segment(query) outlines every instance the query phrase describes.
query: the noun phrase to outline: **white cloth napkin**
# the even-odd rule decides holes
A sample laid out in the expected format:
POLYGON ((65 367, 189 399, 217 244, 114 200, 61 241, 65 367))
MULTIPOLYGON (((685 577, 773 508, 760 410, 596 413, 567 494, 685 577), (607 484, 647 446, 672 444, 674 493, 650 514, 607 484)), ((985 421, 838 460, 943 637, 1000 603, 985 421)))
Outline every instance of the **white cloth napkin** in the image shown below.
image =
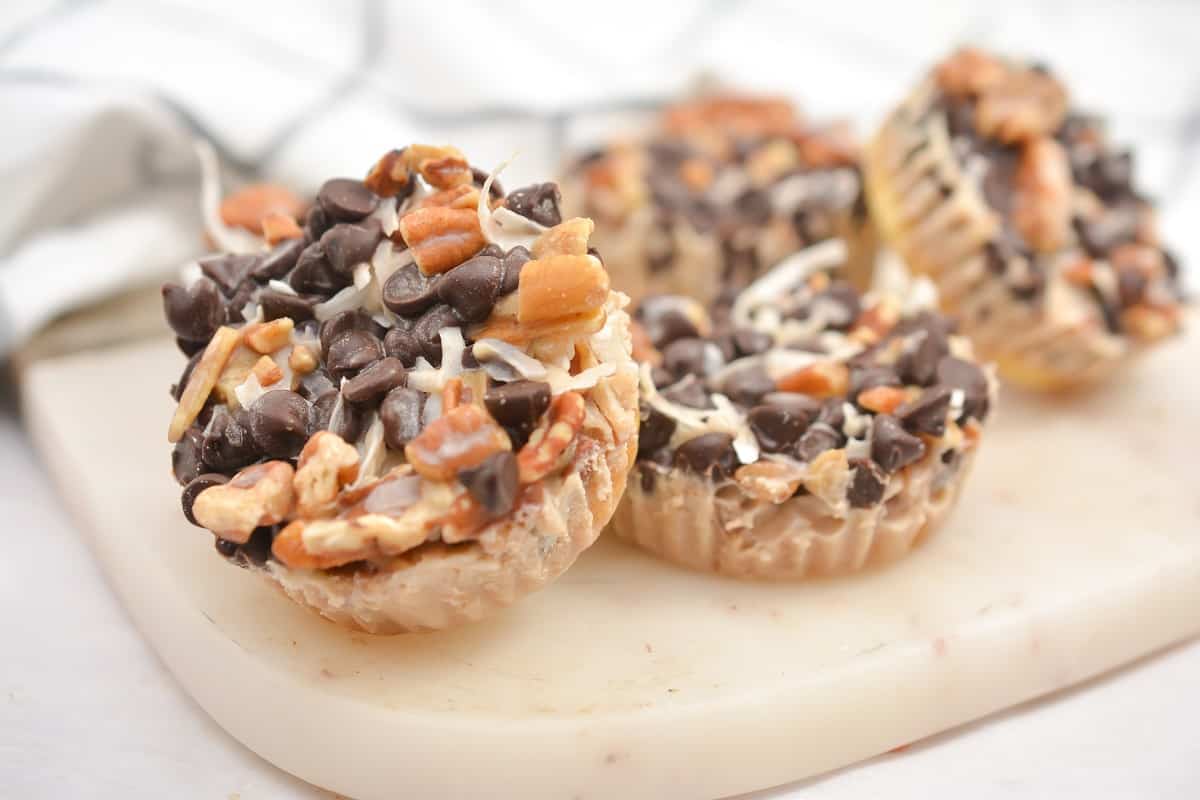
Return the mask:
POLYGON ((1197 137, 1200 133, 1200 67, 1191 38, 1200 21, 1200 5, 1168 4, 1094 9, 1090 3, 1044 9, 1032 3, 980 8, 930 2, 809 4, 696 0, 656 3, 616 0, 598 3, 445 0, 429 3, 191 0, 3 3, 0 13, 0 356, 55 315, 134 283, 152 280, 200 251, 199 172, 190 140, 197 135, 213 142, 229 175, 281 181, 307 191, 332 174, 361 175, 383 150, 414 140, 454 142, 485 167, 519 153, 505 179, 512 186, 553 174, 565 152, 681 90, 703 72, 737 85, 791 95, 816 117, 847 116, 863 134, 940 51, 967 40, 1042 57, 1066 75, 1082 101, 1113 116, 1116 135, 1137 145, 1142 186, 1163 198, 1166 233, 1184 256, 1200 252, 1200 237, 1184 219, 1200 200, 1197 137))

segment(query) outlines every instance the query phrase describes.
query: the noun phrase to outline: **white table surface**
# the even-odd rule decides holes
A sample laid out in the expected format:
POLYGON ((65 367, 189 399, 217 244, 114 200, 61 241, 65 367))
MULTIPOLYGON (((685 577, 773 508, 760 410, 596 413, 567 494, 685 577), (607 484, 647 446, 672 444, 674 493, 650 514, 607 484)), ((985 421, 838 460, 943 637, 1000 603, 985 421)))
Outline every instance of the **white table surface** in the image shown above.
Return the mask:
MULTIPOLYGON (((6 643, 0 658, 0 797, 27 800, 173 798, 184 800, 267 800, 335 797, 275 769, 228 736, 182 691, 133 627, 67 514, 21 427, 11 384, 0 387, 0 508, 5 514, 7 550, 0 562, 0 625, 6 643)), ((1081 687, 914 745, 910 749, 817 779, 756 794, 754 798, 938 798, 968 796, 974 800, 1084 797, 1181 799, 1200 798, 1200 737, 1195 722, 1200 713, 1200 642, 1190 642, 1081 687)))

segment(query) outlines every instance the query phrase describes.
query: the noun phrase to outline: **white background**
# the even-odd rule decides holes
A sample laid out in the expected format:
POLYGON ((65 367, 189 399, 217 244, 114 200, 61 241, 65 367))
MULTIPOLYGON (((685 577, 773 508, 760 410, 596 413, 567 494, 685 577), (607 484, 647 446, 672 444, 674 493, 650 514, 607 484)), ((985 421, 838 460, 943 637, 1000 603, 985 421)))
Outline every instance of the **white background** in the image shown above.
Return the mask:
MULTIPOLYGON (((581 5, 525 0, 427 3, 339 2, 178 2, 0 3, 0 350, 12 346, 51 313, 174 264, 195 245, 195 174, 187 165, 187 135, 198 130, 216 137, 231 165, 306 187, 333 173, 358 174, 380 151, 415 138, 459 141, 478 164, 493 164, 520 149, 510 185, 552 172, 563 145, 584 136, 590 122, 560 111, 670 95, 701 71, 797 97, 814 117, 847 116, 864 132, 940 51, 967 39, 1044 58, 1065 74, 1081 104, 1111 114, 1116 138, 1137 144, 1141 184, 1162 198, 1165 231, 1187 262, 1200 260, 1200 53, 1200 3, 932 4, 926 3, 611 2, 581 5)), ((0 509, 6 524, 0 584, 0 798, 205 798, 251 800, 331 796, 280 773, 229 738, 181 692, 131 626, 63 511, 20 425, 11 384, 0 401, 0 509)), ((763 797, 1200 798, 1200 644, 1192 643, 1089 685, 825 778, 767 793, 763 797)))

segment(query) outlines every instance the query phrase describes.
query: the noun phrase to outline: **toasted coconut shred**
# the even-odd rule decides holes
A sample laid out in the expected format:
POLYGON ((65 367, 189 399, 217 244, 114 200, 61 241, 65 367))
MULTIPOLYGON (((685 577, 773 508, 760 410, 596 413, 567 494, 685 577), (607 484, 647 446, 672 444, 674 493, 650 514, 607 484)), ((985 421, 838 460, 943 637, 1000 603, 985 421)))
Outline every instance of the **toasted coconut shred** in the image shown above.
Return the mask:
POLYGON ((486 614, 551 580, 594 540, 614 509, 631 462, 636 432, 636 368, 631 359, 625 297, 610 290, 594 256, 576 252, 578 226, 560 234, 490 197, 499 167, 476 187, 457 150, 416 145, 384 156, 365 185, 342 178, 325 183, 307 222, 309 244, 283 275, 266 268, 257 280, 254 265, 280 257, 260 238, 222 223, 215 154, 199 146, 205 173, 205 218, 211 239, 223 250, 255 261, 203 263, 185 269, 185 289, 198 296, 213 279, 241 281, 219 286, 223 296, 236 297, 244 321, 191 367, 172 429, 192 420, 178 447, 221 456, 199 468, 229 477, 179 475, 197 522, 215 532, 220 553, 265 572, 295 599, 342 623, 379 632, 442 627, 486 614), (500 265, 503 280, 481 322, 479 304, 493 286, 478 263, 451 293, 436 290, 461 264, 489 258, 500 265), (517 296, 549 280, 565 300, 529 323, 519 316, 517 296), (277 315, 284 299, 311 312, 281 332, 283 339, 240 338, 277 315), (450 250, 474 235, 455 200, 476 190, 479 250, 450 250), (337 256, 341 278, 312 278, 312 264, 337 256), (428 301, 385 300, 404 292, 434 291, 428 301), (346 253, 364 253, 361 262, 345 264, 346 253), (228 413, 209 412, 205 401, 229 408, 228 413), (238 468, 247 459, 270 466, 238 468))

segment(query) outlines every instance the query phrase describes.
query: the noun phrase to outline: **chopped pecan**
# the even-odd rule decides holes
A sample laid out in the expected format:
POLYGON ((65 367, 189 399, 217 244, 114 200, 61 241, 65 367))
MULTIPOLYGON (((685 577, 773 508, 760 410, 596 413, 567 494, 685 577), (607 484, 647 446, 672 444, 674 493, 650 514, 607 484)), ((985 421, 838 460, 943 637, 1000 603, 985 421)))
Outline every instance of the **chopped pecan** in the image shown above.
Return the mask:
POLYGON ((458 149, 448 146, 437 146, 414 144, 405 149, 403 155, 407 165, 423 176, 429 184, 439 189, 448 189, 463 184, 470 184, 473 180, 470 167, 464 155, 458 149))
POLYGON ((405 447, 406 459, 418 474, 430 480, 447 481, 455 477, 458 471, 476 466, 495 452, 511 449, 511 442, 508 436, 483 408, 477 405, 459 405, 436 419, 405 447))
POLYGON ((745 169, 752 182, 757 186, 766 186, 800 165, 800 153, 792 143, 783 139, 773 139, 753 151, 746 160, 745 169))
POLYGON ((193 507, 193 514, 198 523, 222 538, 244 544, 258 526, 277 524, 286 518, 293 504, 293 468, 284 461, 271 461, 245 468, 227 483, 210 487, 196 497, 193 507))
POLYGON ((464 492, 455 498, 441 524, 441 538, 445 543, 454 544, 474 538, 481 528, 488 524, 493 519, 478 501, 468 493, 464 492))
POLYGON ((1065 149, 1055 139, 1039 138, 1025 143, 1022 148, 1014 180, 1013 223, 1026 242, 1037 252, 1054 252, 1065 245, 1071 233, 1071 196, 1072 182, 1069 162, 1065 149))
POLYGON ((603 308, 591 312, 534 323, 519 323, 516 317, 495 314, 470 332, 471 339, 496 338, 512 344, 523 346, 540 339, 552 337, 565 340, 583 337, 601 330, 606 322, 607 316, 603 308))
POLYGON ((257 323, 247 326, 244 330, 244 338, 246 345, 259 354, 272 354, 289 344, 291 334, 294 328, 294 321, 287 317, 282 317, 269 322, 257 323))
POLYGON ((1117 268, 1135 270, 1144 277, 1152 279, 1162 276, 1165 272, 1165 264, 1161 250, 1156 247, 1140 243, 1128 242, 1115 247, 1109 255, 1109 261, 1117 268))
POLYGON ((836 508, 844 504, 851 476, 846 451, 842 449, 825 450, 808 464, 807 474, 803 482, 806 489, 813 495, 825 501, 831 508, 836 508))
POLYGON ((795 110, 791 103, 780 98, 743 96, 734 94, 718 94, 679 104, 667 109, 663 116, 663 127, 670 132, 688 135, 702 134, 716 130, 744 136, 759 135, 784 134, 795 130, 799 124, 795 110))
POLYGON ((582 426, 585 416, 585 402, 583 396, 577 392, 567 392, 553 399, 546 417, 519 452, 517 456, 520 483, 524 485, 540 480, 548 474, 566 450, 582 426))
POLYGON ((364 182, 367 188, 380 197, 393 197, 405 192, 411 180, 408 164, 404 157, 404 151, 393 149, 382 156, 369 172, 364 182))
POLYGON ((200 413, 231 356, 241 342, 241 332, 223 325, 215 333, 192 371, 169 426, 168 440, 173 443, 178 442, 187 429, 200 413))
POLYGON ((976 129, 983 135, 1004 143, 1013 144, 1050 136, 1059 128, 1066 114, 1067 95, 1061 84, 1049 75, 1029 69, 1013 70, 1003 81, 984 91, 976 105, 974 121, 976 129))
POLYGON ((859 158, 859 149, 848 122, 838 122, 803 135, 798 142, 801 157, 805 165, 811 167, 831 168, 856 165, 859 158))
POLYGON ((795 494, 806 473, 802 467, 784 462, 761 460, 754 463, 741 466, 736 470, 734 478, 744 492, 757 499, 778 504, 787 500, 795 494))
POLYGON ((219 210, 222 221, 229 226, 242 228, 260 235, 264 233, 263 220, 270 215, 277 214, 295 219, 302 217, 305 213, 306 203, 285 187, 271 184, 251 184, 225 197, 219 210))
POLYGON ((266 387, 275 384, 283 378, 283 372, 277 363, 268 355, 263 355, 258 360, 252 370, 259 383, 260 386, 266 387))
POLYGON ((846 395, 849 385, 849 369, 845 364, 838 362, 819 362, 782 377, 777 384, 778 390, 786 392, 798 392, 818 398, 838 397, 846 395))
POLYGON ((310 373, 315 370, 318 365, 319 361, 312 348, 304 345, 296 345, 292 350, 288 358, 288 365, 295 372, 302 375, 310 373))
POLYGON ((714 172, 710 163, 700 158, 690 158, 685 160, 680 164, 679 171, 680 179, 692 190, 699 193, 706 191, 713 181, 714 177, 714 172))
POLYGON ((558 255, 583 256, 587 254, 588 240, 594 229, 594 223, 589 218, 574 218, 565 221, 542 233, 533 244, 531 252, 535 260, 558 255))
POLYGON ((435 206, 416 209, 404 215, 399 221, 399 231, 407 243, 420 270, 426 275, 442 273, 464 262, 484 247, 486 243, 480 228, 478 214, 473 210, 435 206))
POLYGON ((868 410, 878 413, 890 414, 897 408, 910 399, 908 392, 901 388, 888 386, 875 386, 859 393, 856 400, 859 405, 868 410))
POLYGON ((464 184, 448 189, 436 192, 425 197, 418 203, 418 207, 429 207, 440 206, 458 209, 469 209, 473 211, 477 208, 479 197, 479 190, 472 185, 464 184))
POLYGON ((262 233, 268 245, 274 245, 285 240, 300 238, 305 234, 294 218, 288 215, 276 212, 272 212, 263 217, 261 224, 262 233))
POLYGON ((533 324, 591 313, 601 308, 607 300, 609 289, 609 277, 598 259, 589 255, 553 255, 528 261, 521 270, 518 289, 518 320, 521 325, 533 324))
POLYGON ((462 379, 458 377, 453 377, 446 382, 442 389, 442 409, 443 413, 450 411, 462 404, 463 398, 464 384, 462 379))
POLYGON ((964 47, 959 49, 935 68, 934 77, 940 89, 950 95, 957 97, 975 96, 1003 82, 1007 77, 1009 69, 1003 62, 990 54, 976 48, 964 47))
POLYGON ((1063 267, 1062 272, 1063 276, 1067 282, 1081 288, 1089 288, 1093 282, 1093 261, 1086 257, 1080 256, 1063 267))
POLYGON ((1160 308, 1144 304, 1138 304, 1121 311, 1121 322, 1123 329, 1129 332, 1135 337, 1145 342, 1156 341, 1175 333, 1179 326, 1178 316, 1173 309, 1160 308))
POLYGON ((298 514, 305 517, 314 517, 325 511, 337 497, 342 487, 351 482, 357 477, 359 469, 359 456, 356 449, 331 431, 320 431, 312 436, 301 451, 293 480, 293 484, 298 514))

